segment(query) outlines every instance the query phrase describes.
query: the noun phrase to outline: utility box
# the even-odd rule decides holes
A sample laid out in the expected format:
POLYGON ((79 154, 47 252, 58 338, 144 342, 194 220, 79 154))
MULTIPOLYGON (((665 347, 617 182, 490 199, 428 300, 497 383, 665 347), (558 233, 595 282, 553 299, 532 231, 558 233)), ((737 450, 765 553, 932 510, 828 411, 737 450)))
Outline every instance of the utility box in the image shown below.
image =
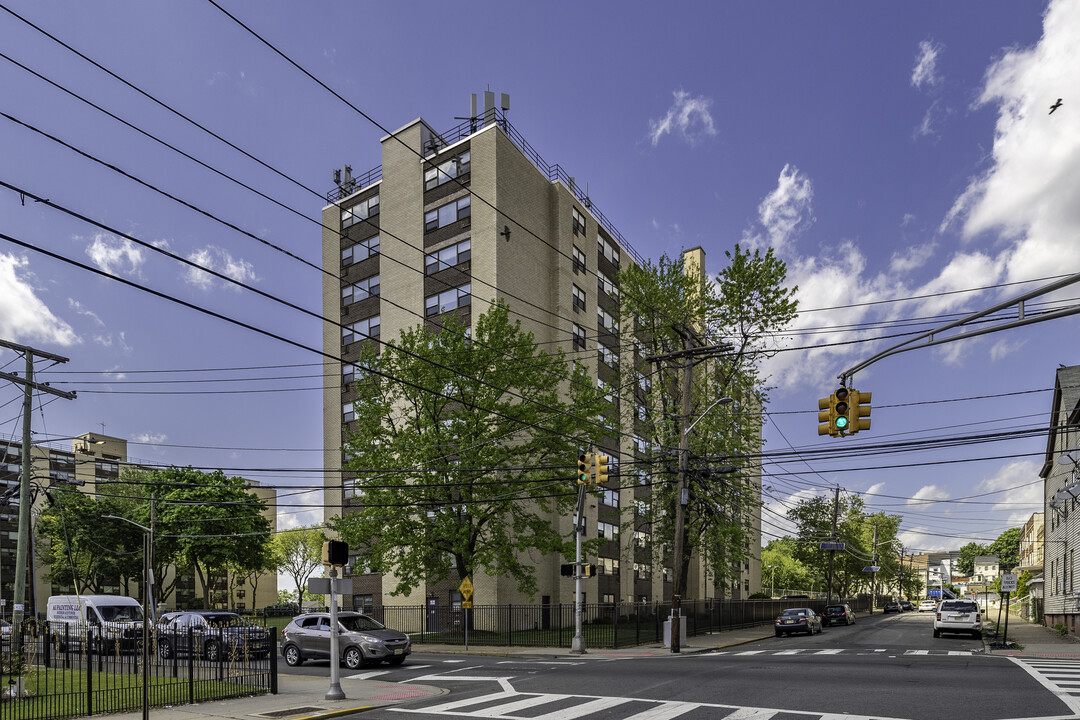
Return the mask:
MULTIPOLYGON (((672 621, 670 617, 664 621, 663 630, 663 647, 671 647, 671 627, 672 621)), ((685 647, 687 639, 687 621, 686 617, 681 617, 679 627, 680 647, 685 647)))

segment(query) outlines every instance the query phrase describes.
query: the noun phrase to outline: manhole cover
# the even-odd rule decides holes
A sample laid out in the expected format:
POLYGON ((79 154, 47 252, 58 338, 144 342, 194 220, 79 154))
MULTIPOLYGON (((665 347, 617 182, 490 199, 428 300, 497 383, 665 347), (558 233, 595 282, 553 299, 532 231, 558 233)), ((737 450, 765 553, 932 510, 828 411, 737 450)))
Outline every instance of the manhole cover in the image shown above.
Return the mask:
POLYGON ((304 706, 296 708, 260 713, 260 717, 277 718, 295 715, 302 715, 325 710, 321 707, 304 706))

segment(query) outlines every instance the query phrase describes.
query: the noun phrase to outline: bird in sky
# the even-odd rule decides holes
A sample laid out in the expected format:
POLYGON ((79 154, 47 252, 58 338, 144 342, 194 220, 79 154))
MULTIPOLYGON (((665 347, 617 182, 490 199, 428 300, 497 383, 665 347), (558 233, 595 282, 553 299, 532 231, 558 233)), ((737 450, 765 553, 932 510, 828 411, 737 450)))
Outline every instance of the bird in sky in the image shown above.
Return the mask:
POLYGON ((1062 98, 1057 98, 1057 102, 1050 106, 1049 114, 1053 114, 1055 110, 1059 108, 1063 103, 1062 98))

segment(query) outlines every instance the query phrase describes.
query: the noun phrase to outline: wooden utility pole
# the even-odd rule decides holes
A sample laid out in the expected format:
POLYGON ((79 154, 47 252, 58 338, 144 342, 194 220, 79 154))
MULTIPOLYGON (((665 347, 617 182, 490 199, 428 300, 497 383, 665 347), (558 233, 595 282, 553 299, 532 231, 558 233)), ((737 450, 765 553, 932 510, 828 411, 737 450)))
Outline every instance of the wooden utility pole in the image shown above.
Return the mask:
POLYGON ((21 378, 16 374, 0 373, 0 378, 22 385, 24 389, 23 414, 23 428, 21 480, 19 491, 19 514, 13 601, 11 650, 13 654, 21 652, 22 646, 21 626, 25 612, 27 573, 30 550, 30 520, 32 453, 31 440, 32 401, 34 389, 69 399, 75 399, 76 393, 57 390, 47 385, 34 382, 33 377, 35 357, 62 363, 69 362, 67 358, 6 341, 0 340, 0 346, 22 353, 25 358, 25 377, 21 378))
MULTIPOLYGON (((828 575, 827 600, 827 605, 832 603, 833 580, 834 574, 834 562, 835 550, 829 550, 828 575)), ((839 502, 839 485, 835 489, 831 539, 833 543, 837 542, 837 533, 839 502)))

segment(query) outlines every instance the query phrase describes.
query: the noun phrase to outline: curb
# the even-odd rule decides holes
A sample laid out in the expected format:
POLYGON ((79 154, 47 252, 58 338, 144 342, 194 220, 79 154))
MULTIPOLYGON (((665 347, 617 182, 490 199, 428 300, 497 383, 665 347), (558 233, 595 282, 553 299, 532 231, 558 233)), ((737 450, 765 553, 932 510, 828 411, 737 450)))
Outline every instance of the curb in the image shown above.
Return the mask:
POLYGON ((375 706, 370 705, 334 710, 296 717, 290 720, 327 720, 373 709, 375 706))

